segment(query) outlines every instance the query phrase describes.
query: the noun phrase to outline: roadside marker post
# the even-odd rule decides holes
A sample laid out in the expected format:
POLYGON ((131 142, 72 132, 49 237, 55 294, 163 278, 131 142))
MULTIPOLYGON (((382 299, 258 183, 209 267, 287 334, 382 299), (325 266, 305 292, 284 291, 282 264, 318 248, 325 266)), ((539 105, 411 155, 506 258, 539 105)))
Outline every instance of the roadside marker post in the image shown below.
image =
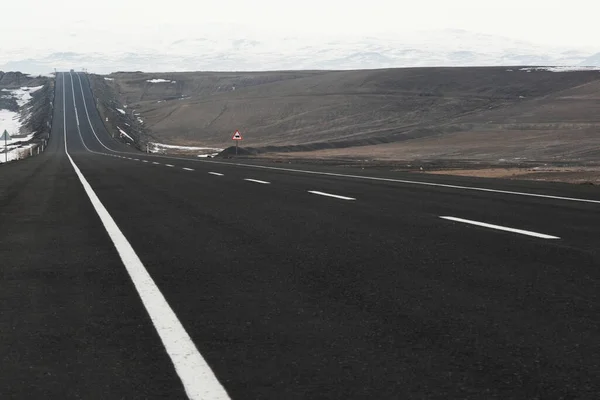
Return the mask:
POLYGON ((8 152, 7 151, 7 141, 9 137, 7 130, 4 130, 3 137, 4 135, 5 147, 5 163, 7 163, 8 152))
POLYGON ((236 130, 232 138, 232 140, 234 140, 236 144, 236 157, 238 154, 238 142, 244 139, 239 131, 240 130, 236 130))

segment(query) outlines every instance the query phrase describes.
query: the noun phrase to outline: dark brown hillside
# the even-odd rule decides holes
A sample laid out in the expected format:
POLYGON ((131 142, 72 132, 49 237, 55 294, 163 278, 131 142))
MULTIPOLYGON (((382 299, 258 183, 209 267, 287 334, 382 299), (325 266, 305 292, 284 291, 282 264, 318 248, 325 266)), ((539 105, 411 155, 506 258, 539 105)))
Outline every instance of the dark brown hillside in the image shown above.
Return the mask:
POLYGON ((167 143, 221 147, 229 147, 231 134, 237 128, 245 135, 244 146, 263 151, 304 151, 336 148, 331 154, 390 159, 437 158, 487 159, 533 157, 550 158, 563 156, 577 159, 596 156, 598 143, 600 71, 559 72, 522 70, 517 67, 494 67, 490 68, 421 68, 378 70, 236 73, 207 72, 150 74, 140 73, 119 73, 111 75, 109 80, 96 76, 93 80, 96 90, 104 85, 112 88, 123 104, 141 114, 145 130, 153 140, 167 143), (148 82, 159 79, 170 82, 148 82))

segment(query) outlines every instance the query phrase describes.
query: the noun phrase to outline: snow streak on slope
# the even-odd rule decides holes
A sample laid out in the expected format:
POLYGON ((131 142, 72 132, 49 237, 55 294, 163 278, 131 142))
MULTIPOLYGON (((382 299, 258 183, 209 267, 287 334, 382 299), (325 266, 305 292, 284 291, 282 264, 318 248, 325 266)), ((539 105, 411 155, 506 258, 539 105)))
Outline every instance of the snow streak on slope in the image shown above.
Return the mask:
POLYGON ((554 67, 534 67, 522 68, 519 70, 528 72, 535 71, 539 71, 560 72, 565 72, 588 71, 600 71, 600 67, 594 67, 572 66, 558 66, 554 67))
POLYGON ((131 141, 134 142, 134 139, 123 130, 119 127, 118 128, 119 132, 120 130, 121 137, 125 137, 131 141))

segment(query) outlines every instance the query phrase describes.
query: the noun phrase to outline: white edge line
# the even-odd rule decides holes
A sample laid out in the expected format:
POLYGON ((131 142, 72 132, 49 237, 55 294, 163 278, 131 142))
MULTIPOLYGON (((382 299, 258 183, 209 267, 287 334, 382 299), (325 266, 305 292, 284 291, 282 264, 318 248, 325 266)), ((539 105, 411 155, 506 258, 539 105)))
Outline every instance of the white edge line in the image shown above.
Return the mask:
POLYGON ((247 178, 248 179, 244 179, 245 181, 257 183, 262 184, 270 184, 270 182, 247 178))
POLYGON ((165 348, 171 359, 189 398, 195 400, 223 400, 230 399, 224 388, 217 379, 207 363, 201 355, 179 320, 156 285, 132 247, 118 227, 91 187, 73 160, 68 152, 66 138, 66 118, 64 80, 63 75, 63 103, 65 152, 83 187, 113 243, 158 333, 165 348))
POLYGON ((357 199, 355 198, 354 198, 343 196, 332 194, 327 193, 318 191, 308 191, 308 193, 324 196, 329 197, 345 200, 353 201, 357 199))
POLYGON ((506 227, 492 224, 475 221, 471 220, 448 216, 440 216, 440 218, 447 220, 469 224, 488 228, 515 233, 545 239, 550 239, 554 240, 556 239, 560 239, 560 237, 545 234, 524 230, 506 227))

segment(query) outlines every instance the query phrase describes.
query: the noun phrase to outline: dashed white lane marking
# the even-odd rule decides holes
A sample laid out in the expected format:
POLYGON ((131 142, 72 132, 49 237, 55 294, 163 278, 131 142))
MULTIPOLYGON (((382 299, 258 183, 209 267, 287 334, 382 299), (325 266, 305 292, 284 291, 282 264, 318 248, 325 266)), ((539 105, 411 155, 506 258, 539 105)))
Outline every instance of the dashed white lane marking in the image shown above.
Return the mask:
MULTIPOLYGON (((195 159, 192 161, 210 164, 242 167, 280 171, 326 176, 340 177, 383 182, 389 182, 405 184, 447 188, 453 189, 485 192, 523 196, 538 198, 559 200, 597 204, 600 204, 600 200, 596 200, 559 196, 533 193, 494 189, 470 186, 455 185, 429 182, 376 177, 315 171, 304 170, 248 164, 223 162, 218 161, 198 160, 195 159)), ((178 157, 158 156, 158 157, 176 160, 190 161, 192 160, 178 157)))
POLYGON ((135 159, 132 160, 139 161, 141 160, 139 159, 133 158, 135 159))
POLYGON ((63 77, 63 100, 65 152, 80 181, 117 251, 151 319, 172 362, 189 398, 196 400, 229 400, 230 398, 196 347, 183 326, 171 308, 134 250, 111 216, 103 205, 82 173, 68 153, 66 137, 66 113, 64 95, 64 74, 63 77))
POLYGON ((217 176, 223 176, 225 175, 220 173, 214 172, 209 172, 208 174, 214 175, 217 176))
POLYGON ((243 179, 246 181, 255 183, 264 184, 270 184, 270 182, 264 181, 253 179, 243 179))
POLYGON ((146 160, 142 160, 143 163, 147 163, 150 161, 146 160))
POLYGON ((152 162, 152 164, 156 165, 160 165, 160 163, 156 162, 152 162))
POLYGON ((174 167, 174 165, 169 164, 165 164, 166 167, 174 167))
POLYGON ((327 193, 318 191, 307 191, 312 194, 330 197, 339 199, 352 201, 357 200, 354 198, 343 196, 332 194, 327 193))
POLYGON ((459 218, 447 216, 440 216, 440 218, 447 220, 469 224, 488 228, 515 233, 545 239, 560 239, 560 237, 529 231, 501 226, 470 220, 459 218))
POLYGON ((184 167, 181 169, 188 171, 193 171, 195 170, 190 168, 184 167))

